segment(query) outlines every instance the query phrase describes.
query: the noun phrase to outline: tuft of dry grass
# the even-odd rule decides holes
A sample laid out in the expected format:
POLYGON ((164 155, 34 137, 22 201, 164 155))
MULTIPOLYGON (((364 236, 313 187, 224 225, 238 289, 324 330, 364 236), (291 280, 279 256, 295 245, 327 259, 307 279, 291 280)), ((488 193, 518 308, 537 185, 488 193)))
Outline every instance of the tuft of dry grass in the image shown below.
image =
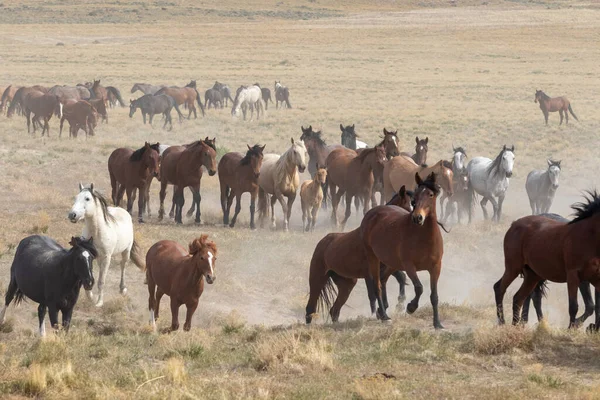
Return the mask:
POLYGON ((504 325, 504 326, 489 328, 481 328, 476 330, 473 335, 473 344, 476 351, 481 354, 490 355, 497 355, 511 352, 515 349, 518 349, 529 352, 533 350, 534 346, 534 335, 533 331, 526 329, 521 326, 504 325))

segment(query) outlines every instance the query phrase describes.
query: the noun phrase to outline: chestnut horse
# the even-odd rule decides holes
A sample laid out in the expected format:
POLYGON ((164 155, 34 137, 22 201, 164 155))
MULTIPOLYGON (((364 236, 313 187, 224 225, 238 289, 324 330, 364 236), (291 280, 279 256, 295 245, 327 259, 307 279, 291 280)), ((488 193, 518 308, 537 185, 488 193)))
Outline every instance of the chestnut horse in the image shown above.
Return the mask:
POLYGON ((257 144, 251 147, 247 144, 248 150, 245 156, 242 153, 232 152, 225 154, 221 159, 218 166, 218 171, 220 186, 220 197, 223 214, 223 224, 233 228, 241 208, 241 195, 246 192, 249 192, 251 196, 250 213, 250 229, 256 229, 254 217, 256 208, 256 200, 259 188, 258 184, 258 180, 263 159, 263 152, 266 146, 261 146, 257 144), (229 215, 234 196, 236 199, 236 204, 234 216, 229 222, 229 215))
POLYGON ((103 122, 108 123, 108 116, 106 106, 103 100, 99 99, 92 99, 88 101, 94 108, 98 115, 102 117, 103 122))
POLYGON ((415 154, 411 154, 404 152, 400 153, 400 155, 406 156, 410 158, 418 165, 422 165, 426 164, 427 160, 428 144, 428 137, 421 139, 417 135, 416 140, 415 154))
POLYGON ((164 216, 164 201, 166 194, 166 189, 168 184, 174 184, 175 222, 182 225, 183 206, 185 202, 184 189, 189 186, 193 194, 193 205, 196 204, 196 211, 195 222, 199 224, 201 221, 200 204, 201 200, 200 189, 202 174, 202 166, 206 167, 210 176, 214 176, 217 171, 215 140, 211 141, 207 138, 204 140, 199 140, 187 146, 172 146, 168 148, 163 152, 160 170, 160 178, 161 182, 160 199, 159 220, 162 220, 164 216))
POLYGON ((88 135, 94 135, 94 129, 97 124, 96 109, 88 102, 83 100, 77 101, 69 100, 64 104, 60 125, 59 137, 61 137, 65 119, 69 122, 70 129, 69 130, 69 137, 74 136, 76 139, 79 129, 84 130, 87 138, 88 135))
POLYGON ((546 125, 548 125, 548 120, 549 112, 554 112, 558 111, 560 116, 560 125, 562 125, 563 119, 563 113, 566 120, 566 124, 568 124, 569 120, 568 114, 571 113, 572 116, 578 121, 577 117, 574 113, 571 107, 569 100, 564 96, 553 98, 550 97, 540 90, 536 90, 534 103, 539 103, 540 108, 543 113, 545 120, 546 125))
POLYGON ((35 120, 39 123, 39 119, 42 118, 44 122, 41 135, 43 136, 46 131, 49 137, 49 121, 55 112, 59 116, 57 117, 62 118, 62 104, 56 95, 45 93, 38 91, 32 91, 26 95, 21 104, 27 120, 28 133, 30 132, 31 114, 33 113, 34 124, 33 127, 34 134, 36 130, 35 120))
POLYGON ((156 96, 163 94, 170 96, 173 98, 178 106, 183 104, 189 109, 188 118, 189 120, 193 111, 195 119, 197 118, 196 108, 193 102, 197 102, 201 110, 203 116, 206 114, 200 98, 199 94, 195 88, 196 84, 195 80, 191 82, 183 88, 177 87, 165 87, 161 89, 154 94, 156 96))
POLYGON ((160 301, 163 295, 169 296, 172 316, 171 331, 179 330, 179 321, 178 317, 180 305, 185 304, 187 309, 183 330, 190 331, 192 318, 204 289, 204 278, 208 284, 212 284, 216 278, 214 270, 216 265, 217 247, 215 243, 208 240, 208 235, 203 235, 189 243, 189 252, 182 246, 176 242, 168 240, 163 240, 156 243, 148 250, 146 257, 147 268, 146 273, 149 296, 148 304, 150 317, 149 322, 152 327, 156 329, 156 321, 159 317, 159 311, 160 301))
POLYGON ((407 188, 412 188, 416 187, 415 174, 417 172, 422 176, 427 176, 434 171, 437 176, 438 183, 450 197, 453 193, 453 174, 452 169, 445 166, 443 160, 439 161, 431 167, 421 166, 417 164, 410 158, 403 156, 395 157, 385 164, 383 171, 384 195, 386 201, 389 201, 396 191, 404 184, 407 188))
POLYGON ((108 168, 112 190, 112 200, 115 206, 119 206, 125 190, 127 194, 127 211, 132 215, 132 209, 136 194, 136 189, 139 190, 138 211, 138 222, 143 224, 143 212, 145 208, 145 204, 149 200, 146 195, 146 186, 153 177, 159 175, 159 143, 151 145, 147 141, 143 147, 135 151, 128 148, 119 148, 113 151, 109 157, 108 162, 108 168))
POLYGON ((385 150, 383 146, 379 146, 374 148, 364 149, 358 154, 352 150, 343 148, 332 151, 326 159, 326 164, 328 172, 327 180, 332 200, 332 214, 331 219, 333 224, 337 226, 337 209, 342 196, 345 194, 346 208, 344 219, 341 224, 342 232, 351 213, 352 198, 356 196, 362 202, 364 215, 368 211, 371 199, 374 180, 374 175, 380 174, 387 159, 386 158, 385 150))
POLYGON ((594 329, 598 330, 600 323, 600 258, 597 253, 600 246, 600 194, 594 191, 589 193, 584 203, 578 203, 572 206, 575 212, 575 218, 567 223, 539 215, 523 217, 512 223, 504 238, 505 271, 502 277, 494 286, 498 320, 500 324, 504 324, 503 298, 508 286, 522 273, 525 279, 513 298, 513 324, 520 323, 520 312, 524 301, 536 287, 541 279, 560 283, 567 282, 569 306, 570 328, 576 328, 583 322, 582 317, 577 319, 578 306, 577 291, 582 281, 587 281, 596 287, 596 317, 594 329))

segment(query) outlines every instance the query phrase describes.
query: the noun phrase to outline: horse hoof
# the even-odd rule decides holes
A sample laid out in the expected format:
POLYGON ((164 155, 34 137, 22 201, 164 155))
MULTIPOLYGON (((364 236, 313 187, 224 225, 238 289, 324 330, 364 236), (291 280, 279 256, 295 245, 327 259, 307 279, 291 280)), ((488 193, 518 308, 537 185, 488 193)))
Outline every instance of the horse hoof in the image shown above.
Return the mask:
POLYGON ((412 314, 413 313, 417 310, 418 306, 412 303, 409 303, 406 310, 408 314, 412 314))
POLYGON ((95 306, 98 308, 102 307, 103 306, 103 302, 104 301, 100 300, 96 302, 95 306))
POLYGON ((586 329, 586 332, 589 333, 595 333, 599 330, 598 329, 595 324, 596 323, 590 323, 586 329))
POLYGON ((434 328, 437 330, 442 330, 446 328, 442 325, 442 324, 438 322, 437 325, 435 322, 434 324, 434 328))
POLYGON ((125 287, 121 289, 120 292, 121 295, 126 295, 127 293, 127 288, 125 287))
POLYGON ((144 224, 146 222, 142 219, 138 219, 138 223, 140 224, 144 224))

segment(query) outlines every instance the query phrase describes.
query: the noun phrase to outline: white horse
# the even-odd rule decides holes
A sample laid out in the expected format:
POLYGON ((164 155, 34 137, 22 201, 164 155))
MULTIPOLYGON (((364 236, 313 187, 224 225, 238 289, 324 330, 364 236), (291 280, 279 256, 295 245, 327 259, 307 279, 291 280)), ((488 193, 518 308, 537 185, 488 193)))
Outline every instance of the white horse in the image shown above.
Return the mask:
POLYGON ((264 117, 264 108, 262 100, 262 95, 261 88, 256 85, 250 85, 252 86, 239 88, 236 95, 232 109, 232 115, 234 116, 238 114, 240 108, 242 108, 244 121, 246 118, 246 108, 249 107, 251 112, 251 119, 252 121, 254 108, 256 108, 257 120, 260 119, 260 112, 262 111, 264 117))
MULTIPOLYGON (((127 291, 124 280, 124 271, 127 261, 131 258, 141 271, 145 271, 145 263, 143 254, 134 239, 133 226, 130 214, 121 207, 109 207, 107 201, 101 194, 94 190, 93 183, 86 189, 79 183, 79 193, 76 197, 71 210, 68 215, 69 220, 73 223, 83 220, 85 224, 82 235, 87 239, 93 236, 98 255, 96 259, 99 265, 99 274, 97 282, 98 294, 96 306, 100 308, 103 304, 103 288, 105 279, 113 254, 121 254, 121 273, 120 292, 124 295, 127 291)), ((85 291, 89 299, 93 301, 92 290, 85 291)))
POLYGON ((561 170, 561 161, 557 161, 547 160, 548 168, 546 171, 540 170, 535 170, 530 172, 527 177, 526 184, 526 189, 529 199, 532 211, 532 215, 543 214, 548 213, 559 185, 559 178, 561 170))
MULTIPOLYGON (((493 215, 492 220, 499 221, 502 213, 502 206, 509 184, 509 179, 512 175, 515 156, 514 153, 514 146, 509 149, 505 145, 502 150, 494 160, 483 157, 477 157, 472 159, 467 166, 467 170, 469 181, 469 204, 472 205, 475 199, 475 192, 483 197, 480 204, 482 208, 485 220, 489 218, 486 206, 488 201, 492 202, 493 210, 493 215)), ((469 222, 471 222, 472 216, 472 207, 469 207, 469 222)))
POLYGON ((268 194, 271 194, 271 223, 273 228, 276 228, 274 207, 277 199, 281 205, 284 216, 284 230, 288 230, 293 203, 294 203, 299 185, 299 173, 302 173, 306 169, 308 157, 308 152, 302 139, 296 143, 292 137, 291 142, 291 146, 284 154, 280 156, 276 154, 266 154, 264 156, 258 180, 259 190, 259 197, 258 201, 259 215, 262 227, 264 221, 264 217, 270 213, 268 209, 269 203, 268 194), (287 203, 283 198, 287 196, 287 203))

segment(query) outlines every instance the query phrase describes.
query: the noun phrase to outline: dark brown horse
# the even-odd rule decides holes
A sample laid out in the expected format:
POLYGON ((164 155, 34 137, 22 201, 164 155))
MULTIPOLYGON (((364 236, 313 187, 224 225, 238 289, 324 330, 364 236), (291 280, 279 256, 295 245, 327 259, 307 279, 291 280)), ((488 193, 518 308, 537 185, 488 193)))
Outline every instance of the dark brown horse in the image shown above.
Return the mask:
POLYGON ((228 225, 233 228, 237 218, 241 209, 241 195, 246 192, 249 192, 251 196, 250 213, 250 229, 256 229, 255 220, 256 201, 259 189, 258 180, 262 163, 264 150, 267 145, 261 146, 257 144, 251 147, 247 144, 248 150, 245 156, 242 153, 232 152, 225 154, 221 159, 218 166, 218 171, 220 186, 220 197, 223 214, 223 224, 228 225), (233 218, 229 221, 230 211, 234 196, 236 199, 236 205, 233 218))
POLYGON ((94 108, 98 114, 98 115, 102 117, 103 122, 108 123, 108 116, 105 102, 101 99, 93 99, 89 100, 89 102, 94 108))
POLYGON ((177 87, 165 87, 156 92, 155 96, 165 94, 173 98, 178 106, 183 104, 189 110, 188 117, 189 120, 193 111, 193 113, 195 118, 197 118, 196 108, 194 104, 196 101, 199 106, 204 117, 205 114, 204 107, 200 98, 199 94, 196 89, 196 81, 193 80, 183 88, 177 87))
POLYGON ((214 138, 211 142, 208 137, 204 140, 199 140, 187 146, 172 146, 168 148, 163 152, 160 170, 161 182, 159 220, 162 220, 164 213, 164 201, 166 194, 166 189, 168 184, 174 184, 175 222, 182 225, 182 219, 183 207, 185 202, 184 193, 184 189, 189 186, 193 194, 193 205, 196 205, 196 210, 195 223, 201 223, 200 203, 201 201, 200 189, 202 174, 202 166, 206 167, 210 176, 214 176, 216 172, 216 150, 214 138))
POLYGON ((568 114, 571 113, 572 116, 578 121, 577 117, 574 113, 571 107, 569 100, 564 96, 553 98, 550 97, 540 90, 536 90, 534 102, 539 104, 544 116, 546 125, 548 124, 548 117, 550 112, 554 112, 558 111, 560 116, 560 125, 562 125, 563 119, 563 113, 566 120, 566 124, 568 124, 569 120, 568 114))
POLYGON ((189 243, 189 252, 182 246, 176 242, 168 240, 163 240, 156 243, 150 248, 146 256, 147 271, 146 269, 149 297, 150 325, 155 328, 159 313, 160 300, 164 294, 170 297, 172 318, 171 331, 179 330, 179 321, 178 317, 180 305, 186 304, 187 311, 183 331, 189 331, 191 327, 191 321, 198 304, 199 299, 204 289, 204 278, 208 284, 212 284, 216 278, 214 270, 216 265, 217 255, 217 247, 215 243, 208 240, 208 235, 203 235, 189 243))
POLYGON ((261 91, 263 100, 265 104, 265 109, 268 110, 268 106, 269 100, 272 104, 272 101, 271 92, 269 88, 262 88, 261 86, 261 91))
POLYGON ((84 130, 87 139, 88 134, 94 136, 94 129, 97 125, 96 109, 88 102, 83 100, 77 101, 69 100, 63 105, 62 116, 60 122, 60 131, 59 136, 61 138, 64 121, 67 120, 70 126, 69 133, 69 137, 77 137, 79 129, 84 130))
POLYGON ((19 113, 19 114, 24 115, 25 111, 23 106, 23 102, 27 94, 34 92, 38 92, 47 93, 49 89, 38 85, 28 87, 21 87, 16 90, 10 103, 10 105, 7 110, 7 117, 11 118, 15 111, 19 113))
POLYGON ((596 321, 593 329, 598 330, 600 323, 600 254, 598 250, 600 246, 600 195, 596 192, 590 192, 585 202, 572 205, 576 217, 568 223, 540 215, 523 217, 514 222, 506 233, 504 240, 505 270, 503 276, 494 286, 498 320, 500 324, 504 324, 503 297, 508 287, 521 273, 525 279, 513 298, 513 324, 520 323, 520 312, 524 301, 531 293, 542 279, 560 283, 567 282, 569 305, 570 328, 578 327, 583 321, 583 317, 577 318, 578 306, 577 291, 582 281, 587 281, 596 287, 596 321))
POLYGON ((205 109, 210 109, 211 105, 215 108, 222 108, 224 107, 222 94, 219 90, 212 88, 205 91, 205 103, 204 105, 205 109))
POLYGON ((62 117, 62 104, 60 101, 58 96, 38 91, 32 91, 26 95, 21 104, 27 120, 28 133, 30 132, 31 118, 31 114, 33 114, 34 123, 33 127, 33 131, 35 134, 36 128, 35 122, 39 122, 39 118, 43 119, 44 122, 41 135, 43 136, 46 131, 49 137, 49 121, 55 113, 60 117, 62 117))
POLYGON ((415 153, 411 155, 410 153, 403 152, 399 154, 405 156, 413 159, 414 162, 418 165, 423 165, 427 163, 428 141, 428 137, 421 139, 417 136, 415 140, 416 142, 415 153))
POLYGON ((346 208, 345 217, 341 224, 342 231, 351 213, 352 197, 358 197, 363 205, 363 213, 365 214, 369 209, 374 181, 374 175, 379 175, 382 173, 384 164, 386 160, 385 150, 383 146, 379 146, 374 148, 364 149, 358 154, 352 150, 343 148, 332 151, 326 159, 326 165, 328 173, 327 180, 331 195, 332 203, 332 214, 331 219, 333 224, 337 226, 337 208, 342 197, 345 193, 346 208))
POLYGON ((125 191, 127 194, 127 210, 131 215, 137 189, 139 191, 138 210, 138 222, 143 224, 143 212, 145 208, 145 204, 149 200, 146 196, 146 186, 153 177, 158 176, 159 172, 159 143, 153 144, 146 142, 143 147, 135 151, 128 148, 119 148, 113 151, 108 160, 108 168, 112 190, 112 200, 115 206, 119 206, 125 191))
POLYGON ((111 86, 105 87, 100 84, 100 80, 94 80, 94 81, 89 89, 92 95, 93 99, 100 100, 104 103, 105 107, 110 104, 111 105, 118 103, 123 107, 125 107, 125 102, 121 96, 120 91, 116 88, 111 86))

